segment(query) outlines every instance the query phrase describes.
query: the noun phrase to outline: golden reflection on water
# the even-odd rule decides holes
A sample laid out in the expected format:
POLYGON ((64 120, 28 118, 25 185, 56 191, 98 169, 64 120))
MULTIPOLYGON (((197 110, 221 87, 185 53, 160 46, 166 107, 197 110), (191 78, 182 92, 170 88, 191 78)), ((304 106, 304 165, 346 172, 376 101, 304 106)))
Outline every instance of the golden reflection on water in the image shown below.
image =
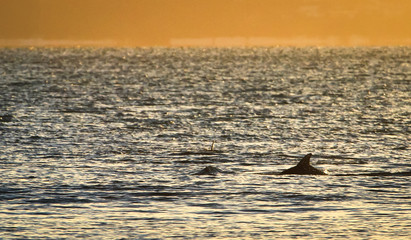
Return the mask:
POLYGON ((382 238, 409 239, 409 175, 408 116, 410 87, 408 80, 409 48, 256 48, 190 49, 147 48, 113 49, 0 49, 0 68, 2 79, 0 101, 6 105, 1 110, 13 115, 13 120, 0 122, 1 135, 0 144, 0 238, 101 238, 105 239, 178 238, 196 239, 225 238, 255 239, 320 238, 382 238), (312 165, 330 171, 328 176, 286 176, 274 174, 296 164, 303 154, 313 152, 312 165), (208 164, 234 173, 211 176, 193 175, 208 164), (217 152, 203 154, 212 141, 217 152))

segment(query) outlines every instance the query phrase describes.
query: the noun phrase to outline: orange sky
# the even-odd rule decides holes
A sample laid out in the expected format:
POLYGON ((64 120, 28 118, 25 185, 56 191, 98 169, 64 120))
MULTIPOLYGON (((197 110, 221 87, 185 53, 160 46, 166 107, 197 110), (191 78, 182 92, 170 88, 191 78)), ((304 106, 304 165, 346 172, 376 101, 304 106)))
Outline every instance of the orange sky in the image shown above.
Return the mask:
POLYGON ((62 45, 123 46, 246 46, 254 45, 267 46, 284 45, 288 46, 321 45, 325 46, 382 45, 411 45, 411 0, 406 0, 0 0, 0 46, 62 45))

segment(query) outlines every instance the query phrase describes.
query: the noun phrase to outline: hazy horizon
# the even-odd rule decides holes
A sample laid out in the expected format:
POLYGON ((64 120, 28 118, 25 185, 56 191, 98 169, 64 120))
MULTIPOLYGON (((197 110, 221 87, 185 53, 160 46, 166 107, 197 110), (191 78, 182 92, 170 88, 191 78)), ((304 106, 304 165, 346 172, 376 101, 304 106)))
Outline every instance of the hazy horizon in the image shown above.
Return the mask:
POLYGON ((190 0, 135 0, 120 0, 116 1, 102 0, 55 0, 0 0, 0 46, 137 46, 299 46, 386 46, 411 45, 411 15, 411 2, 404 0, 385 1, 381 0, 367 0, 363 1, 347 0, 338 1, 316 0, 291 0, 286 2, 274 0, 190 0))

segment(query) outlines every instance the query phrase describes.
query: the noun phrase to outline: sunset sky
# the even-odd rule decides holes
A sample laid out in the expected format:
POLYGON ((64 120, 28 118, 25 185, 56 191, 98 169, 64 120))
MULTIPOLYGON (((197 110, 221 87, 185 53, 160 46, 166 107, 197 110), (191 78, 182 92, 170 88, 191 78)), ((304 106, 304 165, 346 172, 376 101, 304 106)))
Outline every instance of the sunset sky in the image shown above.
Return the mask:
POLYGON ((77 45, 92 46, 279 46, 313 46, 404 45, 411 45, 411 0, 406 0, 0 0, 0 46, 73 46, 77 45))

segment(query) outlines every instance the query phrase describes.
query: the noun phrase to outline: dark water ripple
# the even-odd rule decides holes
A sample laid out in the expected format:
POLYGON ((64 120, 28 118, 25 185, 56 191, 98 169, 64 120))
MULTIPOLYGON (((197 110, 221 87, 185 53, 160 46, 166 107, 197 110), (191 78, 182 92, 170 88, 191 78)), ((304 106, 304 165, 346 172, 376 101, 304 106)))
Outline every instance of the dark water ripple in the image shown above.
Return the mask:
POLYGON ((118 239, 207 239, 211 238, 268 239, 316 239, 333 238, 408 239, 410 235, 409 221, 410 177, 411 74, 410 48, 272 48, 170 49, 166 48, 106 49, 79 48, 67 49, 0 49, 0 239, 55 239, 78 238, 118 239), (326 176, 289 176, 276 174, 297 163, 302 155, 313 152, 313 164, 330 174, 326 176), (209 164, 222 169, 222 173, 212 176, 193 175, 209 164))

